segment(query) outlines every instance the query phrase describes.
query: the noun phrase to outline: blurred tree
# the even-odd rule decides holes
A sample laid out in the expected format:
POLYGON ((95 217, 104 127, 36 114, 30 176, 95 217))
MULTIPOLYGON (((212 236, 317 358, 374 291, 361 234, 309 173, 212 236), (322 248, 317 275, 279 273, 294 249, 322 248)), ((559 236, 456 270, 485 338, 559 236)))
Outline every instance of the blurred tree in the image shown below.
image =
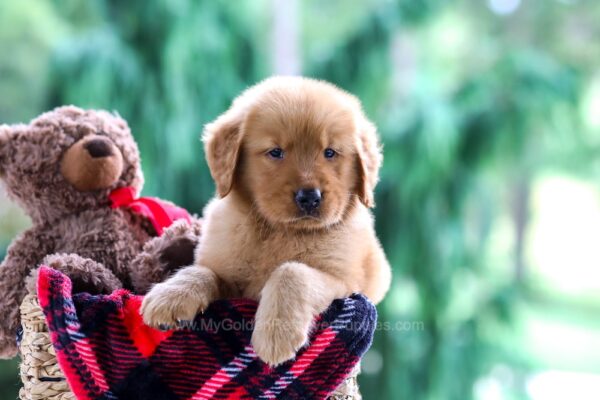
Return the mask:
MULTIPOLYGON (((115 110, 128 120, 140 146, 147 183, 145 193, 169 198, 197 212, 213 194, 213 184, 203 158, 199 138, 203 124, 216 117, 243 88, 270 74, 272 65, 283 65, 281 59, 272 59, 272 18, 279 18, 280 28, 292 37, 299 33, 301 48, 293 51, 301 57, 285 68, 291 72, 302 66, 304 74, 331 81, 361 97, 368 115, 379 125, 385 147, 385 162, 377 197, 377 229, 395 270, 394 286, 381 309, 381 322, 390 321, 392 328, 378 331, 372 353, 365 360, 361 386, 366 399, 468 399, 497 363, 507 363, 519 374, 530 368, 526 357, 506 344, 513 334, 509 323, 521 294, 510 272, 506 277, 490 271, 486 250, 492 225, 512 211, 513 260, 504 256, 504 268, 527 282, 524 240, 527 227, 529 182, 543 165, 575 166, 580 174, 593 173, 599 141, 580 134, 578 102, 596 77, 600 53, 592 48, 599 29, 600 5, 584 1, 517 2, 516 8, 499 16, 480 0, 356 0, 308 1, 299 2, 299 32, 286 25, 286 9, 274 16, 271 6, 286 4, 281 1, 208 1, 26 0, 18 2, 0 2, 0 46, 9 57, 0 57, 0 122, 27 120, 43 110, 65 103, 115 110), (514 198, 514 210, 504 204, 514 198)), ((16 398, 16 368, 13 362, 0 365, 0 398, 16 398)), ((16 231, 13 212, 0 209, 0 248, 16 231)), ((516 379, 508 398, 524 398, 522 379, 516 379)), ((284 39, 273 44, 282 52, 287 51, 284 39)))
POLYGON ((54 45, 61 38, 68 34, 68 26, 59 16, 53 6, 46 1, 36 0, 25 0, 17 2, 5 1, 0 2, 0 13, 3 23, 0 24, 0 42, 3 55, 0 59, 0 122, 5 123, 14 123, 29 120, 45 106, 48 82, 47 77, 47 64, 54 45))
MULTIPOLYGON (((397 4, 388 3, 376 8, 369 18, 327 57, 311 65, 310 75, 331 81, 358 95, 362 99, 369 114, 377 121, 384 139, 386 160, 377 198, 376 218, 378 231, 396 272, 395 284, 381 311, 381 320, 395 322, 418 320, 424 323, 424 332, 404 332, 397 329, 385 330, 376 339, 374 351, 384 357, 383 368, 376 377, 362 375, 363 388, 366 398, 397 399, 465 399, 472 396, 475 382, 484 376, 499 358, 494 336, 485 334, 489 325, 506 325, 510 303, 514 303, 516 292, 502 285, 484 294, 468 285, 482 280, 485 269, 483 256, 492 216, 480 204, 494 203, 485 190, 497 186, 484 181, 482 173, 492 166, 507 173, 499 178, 509 183, 533 167, 535 153, 524 151, 549 137, 572 133, 577 119, 563 117, 576 114, 580 86, 573 70, 538 52, 512 49, 478 65, 477 73, 470 75, 471 67, 462 64, 462 76, 454 78, 453 86, 446 88, 444 73, 436 73, 435 68, 442 67, 432 54, 410 54, 415 49, 400 49, 400 66, 390 58, 398 44, 398 35, 414 35, 414 25, 436 17, 442 10, 437 1, 419 5, 402 1, 397 4), (394 89, 395 76, 403 67, 418 84, 398 89, 409 92, 402 99, 394 89), (412 306, 404 314, 398 304, 404 296, 413 297, 412 306), (473 204, 483 220, 475 221, 465 218, 473 204), (411 70, 410 63, 413 57, 421 57, 419 70, 411 70), (559 125, 549 115, 561 118, 563 123, 559 125), (465 311, 461 301, 471 303, 465 311)), ((437 46, 423 51, 445 51, 437 46)), ((522 242, 517 242, 517 251, 522 252, 522 242)))
POLYGON ((119 112, 130 124, 143 156, 143 166, 147 179, 146 192, 164 196, 196 212, 213 194, 213 184, 204 162, 199 138, 203 126, 228 107, 231 100, 242 90, 265 75, 265 66, 269 64, 260 56, 261 26, 255 22, 260 17, 250 3, 202 2, 189 1, 167 2, 149 2, 138 0, 125 3, 115 1, 88 1, 88 12, 95 12, 98 22, 88 27, 56 50, 51 69, 50 108, 60 104, 72 103, 85 107, 105 108, 119 112))

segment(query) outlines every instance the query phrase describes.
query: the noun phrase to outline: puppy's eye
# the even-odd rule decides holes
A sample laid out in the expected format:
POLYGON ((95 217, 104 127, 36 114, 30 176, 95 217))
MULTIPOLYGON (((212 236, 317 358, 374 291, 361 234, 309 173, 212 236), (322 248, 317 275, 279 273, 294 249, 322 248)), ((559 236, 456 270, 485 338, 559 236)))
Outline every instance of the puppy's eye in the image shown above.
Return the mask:
POLYGON ((274 159, 283 159, 284 155, 284 151, 280 148, 274 148, 267 153, 268 156, 274 159))
POLYGON ((330 159, 334 158, 337 154, 338 153, 334 150, 330 148, 326 148, 324 152, 324 157, 328 159, 330 159))

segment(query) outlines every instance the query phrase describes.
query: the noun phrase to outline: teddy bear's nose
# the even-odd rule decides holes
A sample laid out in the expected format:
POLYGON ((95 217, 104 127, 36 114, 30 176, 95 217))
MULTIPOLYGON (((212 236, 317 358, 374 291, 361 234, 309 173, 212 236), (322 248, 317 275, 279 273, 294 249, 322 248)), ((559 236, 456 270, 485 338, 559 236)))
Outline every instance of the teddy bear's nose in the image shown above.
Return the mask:
POLYGON ((100 158, 107 157, 113 155, 113 149, 109 140, 104 138, 96 138, 87 142, 84 147, 93 158, 100 158))

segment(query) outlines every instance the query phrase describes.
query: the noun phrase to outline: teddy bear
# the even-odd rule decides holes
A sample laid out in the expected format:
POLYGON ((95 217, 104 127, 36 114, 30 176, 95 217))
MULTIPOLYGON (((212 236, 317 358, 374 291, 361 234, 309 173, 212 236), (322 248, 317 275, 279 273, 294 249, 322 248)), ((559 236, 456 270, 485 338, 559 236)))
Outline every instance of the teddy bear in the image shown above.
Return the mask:
POLYGON ((20 326, 19 306, 27 292, 27 286, 39 265, 46 265, 65 273, 73 280, 74 292, 109 293, 120 287, 145 292, 153 283, 163 280, 173 269, 193 263, 193 251, 200 236, 200 221, 175 205, 153 198, 138 198, 143 182, 138 149, 127 123, 117 115, 105 111, 85 110, 72 106, 64 106, 43 114, 26 124, 0 125, 0 178, 9 197, 22 207, 31 219, 32 227, 17 237, 9 247, 5 258, 0 265, 0 316, 0 358, 11 358, 17 354, 16 336, 20 326))

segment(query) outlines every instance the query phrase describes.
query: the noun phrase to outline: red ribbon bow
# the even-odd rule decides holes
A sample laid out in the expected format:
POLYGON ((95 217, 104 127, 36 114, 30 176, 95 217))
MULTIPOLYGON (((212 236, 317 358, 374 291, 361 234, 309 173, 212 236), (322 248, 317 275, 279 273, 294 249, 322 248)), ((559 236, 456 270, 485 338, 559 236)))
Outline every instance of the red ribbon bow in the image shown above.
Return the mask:
POLYGON ((164 229, 170 226, 175 221, 179 219, 184 219, 189 222, 192 222, 189 213, 184 209, 176 206, 170 203, 154 197, 144 197, 136 198, 136 190, 132 187, 124 187, 113 190, 109 195, 109 199, 111 202, 111 208, 115 209, 122 207, 128 208, 133 212, 149 219, 158 235, 162 235, 164 229))

